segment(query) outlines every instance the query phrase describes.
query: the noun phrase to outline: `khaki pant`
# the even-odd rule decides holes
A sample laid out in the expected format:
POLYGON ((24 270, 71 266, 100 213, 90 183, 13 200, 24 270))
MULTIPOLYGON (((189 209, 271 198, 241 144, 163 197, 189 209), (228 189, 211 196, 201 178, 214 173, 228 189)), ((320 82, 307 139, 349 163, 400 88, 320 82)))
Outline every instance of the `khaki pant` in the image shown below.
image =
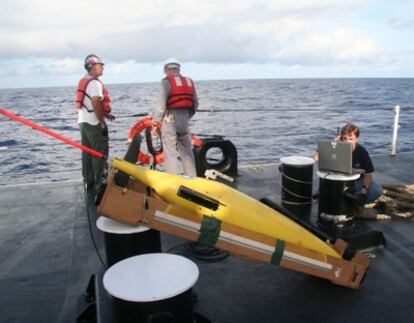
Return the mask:
MULTIPOLYGON (((94 186, 95 190, 99 191, 105 175, 107 168, 106 160, 94 157, 85 152, 82 152, 82 173, 84 182, 90 187, 94 186)), ((103 134, 100 124, 96 125, 91 125, 87 123, 80 123, 81 143, 86 146, 102 153, 106 156, 108 156, 108 136, 103 134)))
POLYGON ((177 110, 169 111, 168 115, 163 118, 162 127, 162 137, 165 167, 167 172, 174 174, 178 174, 180 170, 180 166, 178 160, 178 154, 181 160, 184 175, 196 177, 196 173, 195 160, 192 148, 191 134, 189 130, 189 114, 187 109, 183 109, 181 110, 177 110))

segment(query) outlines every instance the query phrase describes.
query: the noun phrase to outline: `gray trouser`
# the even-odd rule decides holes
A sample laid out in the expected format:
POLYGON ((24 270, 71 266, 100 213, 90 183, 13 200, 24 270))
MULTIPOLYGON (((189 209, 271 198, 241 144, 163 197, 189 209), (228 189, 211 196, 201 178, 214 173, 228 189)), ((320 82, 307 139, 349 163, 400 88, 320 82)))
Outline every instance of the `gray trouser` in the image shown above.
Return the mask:
POLYGON ((184 175, 196 177, 195 158, 192 149, 192 144, 191 135, 189 129, 189 114, 187 109, 183 109, 179 110, 170 110, 167 116, 164 117, 162 123, 162 137, 165 167, 167 172, 175 174, 179 173, 178 153, 182 162, 183 170, 184 175))
MULTIPOLYGON (((84 182, 89 185, 93 185, 98 192, 103 181, 105 172, 107 166, 105 160, 94 157, 88 154, 89 153, 82 152, 82 171, 84 182)), ((101 125, 91 125, 87 123, 80 123, 81 143, 86 146, 102 153, 106 156, 108 155, 108 136, 103 135, 101 125)))

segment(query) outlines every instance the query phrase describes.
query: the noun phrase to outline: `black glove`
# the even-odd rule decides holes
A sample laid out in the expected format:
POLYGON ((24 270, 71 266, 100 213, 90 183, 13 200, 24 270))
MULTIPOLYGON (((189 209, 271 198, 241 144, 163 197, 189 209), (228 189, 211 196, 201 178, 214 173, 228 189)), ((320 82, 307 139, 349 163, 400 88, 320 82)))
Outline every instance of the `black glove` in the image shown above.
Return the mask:
POLYGON ((189 109, 189 118, 192 118, 193 117, 195 113, 195 109, 193 107, 189 109))
POLYGON ((115 120, 115 116, 109 113, 105 113, 104 116, 104 117, 110 121, 114 121, 115 120))
POLYGON ((108 128, 106 127, 104 128, 102 128, 102 135, 106 137, 108 136, 108 128))
POLYGON ((367 195, 366 193, 358 192, 357 194, 356 192, 357 201, 357 205, 360 206, 364 206, 367 202, 367 195))

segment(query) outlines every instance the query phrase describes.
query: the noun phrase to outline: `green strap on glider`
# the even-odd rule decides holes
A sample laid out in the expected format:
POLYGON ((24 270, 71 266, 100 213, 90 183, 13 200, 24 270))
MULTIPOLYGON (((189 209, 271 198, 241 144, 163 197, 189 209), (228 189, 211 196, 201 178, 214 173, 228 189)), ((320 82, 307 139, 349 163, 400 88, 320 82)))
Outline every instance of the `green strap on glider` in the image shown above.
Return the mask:
POLYGON ((283 254, 285 246, 285 241, 281 240, 277 240, 276 243, 275 250, 273 254, 270 262, 273 264, 278 266, 280 264, 283 254))
POLYGON ((201 244, 213 247, 217 241, 220 233, 221 227, 221 221, 213 217, 205 216, 204 215, 200 229, 200 234, 198 238, 197 242, 201 243, 201 244))

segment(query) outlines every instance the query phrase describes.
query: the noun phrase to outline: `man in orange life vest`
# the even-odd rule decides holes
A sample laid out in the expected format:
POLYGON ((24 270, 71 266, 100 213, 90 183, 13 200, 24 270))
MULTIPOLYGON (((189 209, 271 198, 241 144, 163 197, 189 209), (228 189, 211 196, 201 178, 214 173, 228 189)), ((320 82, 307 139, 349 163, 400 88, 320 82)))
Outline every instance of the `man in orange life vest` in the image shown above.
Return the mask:
MULTIPOLYGON (((79 81, 75 97, 76 102, 75 105, 78 111, 78 123, 80 128, 81 138, 81 143, 86 146, 98 151, 108 157, 108 130, 105 118, 111 121, 116 118, 111 114, 111 108, 109 94, 103 83, 98 78, 103 75, 104 64, 100 58, 93 54, 86 56, 84 66, 88 73, 79 81)), ((106 160, 93 157, 82 151, 82 173, 84 182, 87 186, 89 192, 98 192, 104 179, 106 167, 106 160)))
POLYGON ((174 58, 168 58, 164 65, 164 72, 166 76, 161 82, 157 106, 154 113, 154 125, 162 121, 162 140, 164 151, 164 160, 166 171, 175 174, 179 174, 178 153, 182 163, 183 173, 188 176, 196 177, 195 159, 192 150, 192 142, 189 127, 189 120, 195 113, 198 107, 198 100, 194 83, 190 78, 180 74, 180 63, 174 58))

